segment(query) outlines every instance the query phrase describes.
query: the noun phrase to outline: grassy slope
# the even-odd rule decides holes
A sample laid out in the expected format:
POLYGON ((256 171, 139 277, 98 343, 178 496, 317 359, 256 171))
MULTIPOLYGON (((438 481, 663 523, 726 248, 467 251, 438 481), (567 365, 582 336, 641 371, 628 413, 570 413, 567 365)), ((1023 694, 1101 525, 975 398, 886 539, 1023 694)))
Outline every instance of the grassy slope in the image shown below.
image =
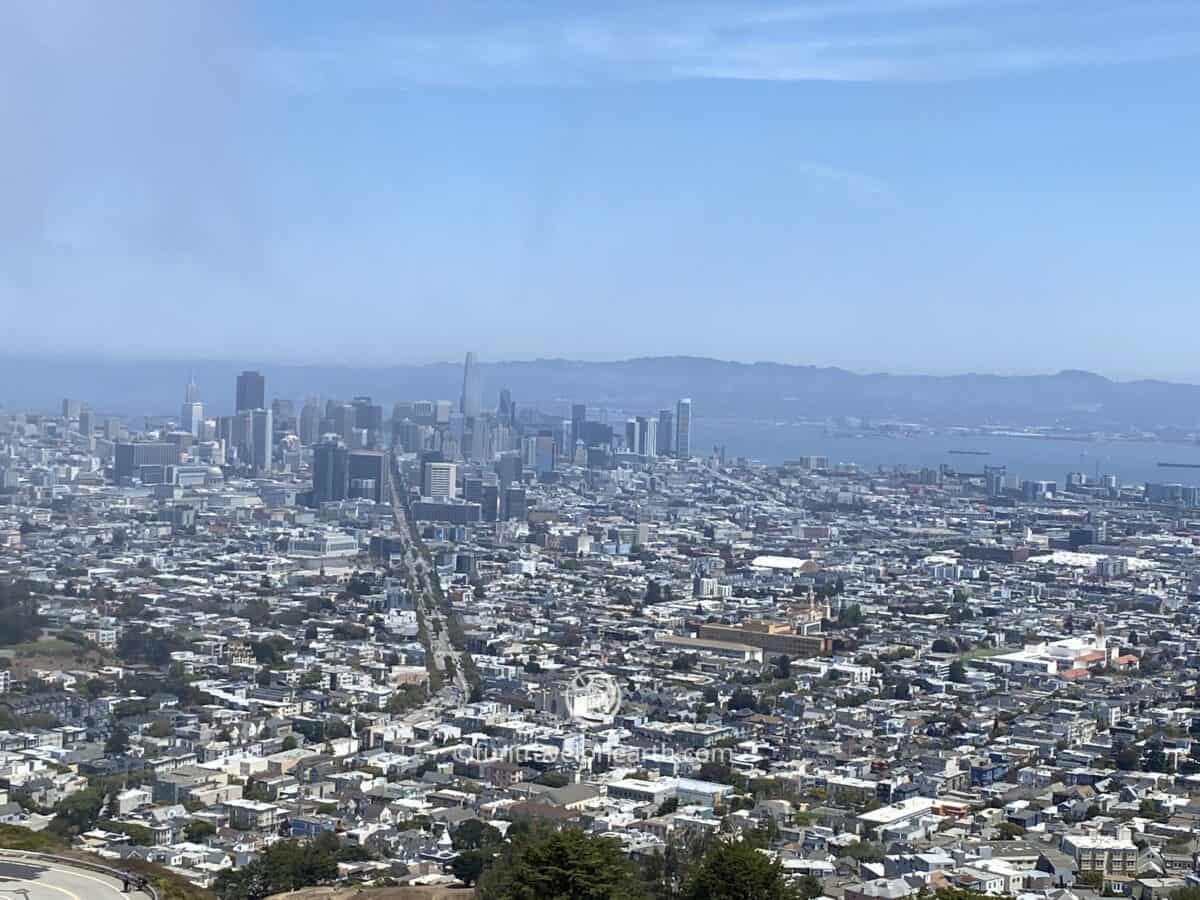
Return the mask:
POLYGON ((55 835, 45 832, 35 832, 19 826, 0 824, 0 848, 55 854, 137 873, 148 879, 158 892, 161 900, 213 900, 214 896, 211 892, 199 888, 160 866, 134 861, 121 862, 103 859, 83 852, 71 849, 67 843, 55 835))

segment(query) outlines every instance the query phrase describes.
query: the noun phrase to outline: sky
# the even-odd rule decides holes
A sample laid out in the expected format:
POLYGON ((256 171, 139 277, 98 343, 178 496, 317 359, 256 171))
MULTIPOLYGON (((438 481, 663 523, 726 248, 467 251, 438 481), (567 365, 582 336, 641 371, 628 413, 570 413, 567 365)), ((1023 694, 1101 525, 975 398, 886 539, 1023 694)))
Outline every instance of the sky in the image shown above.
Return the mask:
POLYGON ((1082 368, 1121 378, 1197 379, 1193 341, 1173 338, 1200 330, 1200 182, 1194 171, 1200 156, 1200 3, 1189 0, 713 0, 709 2, 322 2, 190 3, 9 0, 0 9, 0 352, 373 364, 459 359, 470 348, 486 360, 551 357, 602 359, 675 354, 841 366, 858 371, 1026 373, 1082 368))

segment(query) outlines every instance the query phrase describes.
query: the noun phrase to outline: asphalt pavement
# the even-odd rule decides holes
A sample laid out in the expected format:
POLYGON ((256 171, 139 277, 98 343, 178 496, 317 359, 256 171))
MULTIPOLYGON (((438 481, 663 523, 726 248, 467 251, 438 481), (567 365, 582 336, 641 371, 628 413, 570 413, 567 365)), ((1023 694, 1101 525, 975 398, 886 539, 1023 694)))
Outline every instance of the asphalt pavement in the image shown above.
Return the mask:
POLYGON ((123 894, 121 881, 98 872, 71 867, 68 863, 17 860, 0 856, 0 900, 113 900, 145 895, 133 893, 123 894))

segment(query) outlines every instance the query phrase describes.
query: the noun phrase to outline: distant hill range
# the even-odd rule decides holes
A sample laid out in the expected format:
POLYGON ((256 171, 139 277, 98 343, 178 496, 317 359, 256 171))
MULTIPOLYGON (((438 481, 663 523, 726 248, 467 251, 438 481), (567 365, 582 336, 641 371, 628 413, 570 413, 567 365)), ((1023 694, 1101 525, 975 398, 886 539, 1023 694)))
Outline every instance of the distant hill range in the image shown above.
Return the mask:
MULTIPOLYGON (((943 423, 1009 423, 1082 426, 1194 427, 1200 419, 1200 386, 1149 380, 1118 382, 1082 370, 1031 376, 960 375, 946 376, 856 374, 842 369, 765 363, 743 364, 712 359, 676 356, 597 362, 546 359, 480 364, 486 406, 494 406, 500 388, 510 389, 519 405, 532 405, 551 414, 569 414, 569 403, 581 402, 615 411, 652 413, 686 396, 692 397, 697 418, 779 419, 859 416, 943 423)), ((461 363, 375 367, 258 364, 240 361, 139 361, 0 357, 0 403, 11 409, 57 409, 63 397, 79 398, 99 412, 135 414, 177 414, 189 373, 193 370, 209 415, 232 412, 235 374, 245 368, 257 368, 266 375, 268 397, 284 397, 299 403, 308 394, 344 398, 368 394, 388 410, 397 399, 458 399, 461 386, 461 363)))

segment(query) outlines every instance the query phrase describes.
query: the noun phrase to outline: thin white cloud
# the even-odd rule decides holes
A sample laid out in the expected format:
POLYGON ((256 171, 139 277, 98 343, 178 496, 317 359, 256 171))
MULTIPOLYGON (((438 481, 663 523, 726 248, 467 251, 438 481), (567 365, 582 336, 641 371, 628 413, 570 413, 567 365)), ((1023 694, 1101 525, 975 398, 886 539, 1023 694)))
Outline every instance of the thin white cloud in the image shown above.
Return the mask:
POLYGON ((505 17, 492 6, 490 18, 444 16, 436 22, 398 20, 378 23, 368 31, 337 32, 268 48, 261 57, 265 71, 289 87, 302 89, 378 87, 393 82, 459 85, 578 83, 639 80, 730 79, 777 81, 942 81, 1006 75, 1070 66, 1120 64, 1200 54, 1200 5, 1112 0, 1067 5, 1025 0, 848 0, 844 2, 667 4, 644 9, 621 7, 594 14, 546 12, 505 17))
POLYGON ((807 178, 832 182, 857 193, 865 195, 881 195, 891 192, 891 187, 883 180, 866 174, 811 161, 794 161, 791 168, 807 178))

